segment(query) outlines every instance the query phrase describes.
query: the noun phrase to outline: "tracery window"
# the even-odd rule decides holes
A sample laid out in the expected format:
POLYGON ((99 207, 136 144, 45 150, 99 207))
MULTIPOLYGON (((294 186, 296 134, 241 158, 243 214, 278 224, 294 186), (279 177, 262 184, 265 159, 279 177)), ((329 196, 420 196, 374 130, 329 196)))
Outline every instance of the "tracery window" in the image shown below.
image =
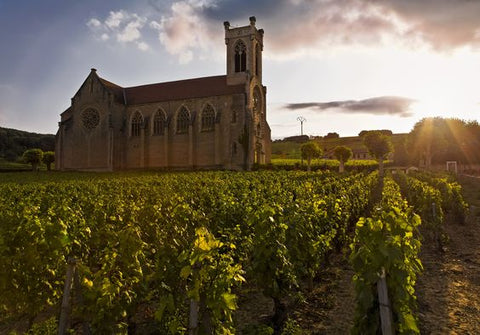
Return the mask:
POLYGON ((141 130, 143 123, 143 118, 140 112, 137 111, 132 118, 131 123, 131 135, 132 137, 136 137, 140 136, 141 130))
POLYGON ((201 131, 213 131, 215 128, 215 112, 210 104, 207 104, 203 110, 202 112, 201 123, 201 131))
POLYGON ((177 116, 176 128, 176 132, 177 134, 181 134, 188 133, 188 130, 190 122, 190 115, 188 111, 185 107, 182 107, 177 116))
POLYGON ((246 70, 246 47, 243 41, 239 40, 235 45, 235 72, 245 72, 246 70))
POLYGON ((161 110, 160 110, 155 113, 155 114, 153 122, 153 135, 164 135, 164 132, 166 121, 165 113, 161 110))
POLYGON ((98 111, 92 108, 88 108, 82 112, 81 117, 83 125, 86 129, 91 130, 97 127, 100 121, 100 116, 98 111))

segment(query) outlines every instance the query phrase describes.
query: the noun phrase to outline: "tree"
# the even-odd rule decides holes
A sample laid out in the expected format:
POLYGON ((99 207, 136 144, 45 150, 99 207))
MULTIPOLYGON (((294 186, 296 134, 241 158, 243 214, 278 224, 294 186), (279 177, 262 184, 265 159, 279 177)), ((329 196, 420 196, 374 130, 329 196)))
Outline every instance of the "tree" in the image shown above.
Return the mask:
POLYGON ((362 137, 369 133, 374 132, 379 132, 384 135, 389 136, 390 136, 394 133, 390 130, 384 129, 382 130, 363 130, 357 135, 360 137, 362 137))
POLYGON ((336 159, 340 162, 339 169, 340 173, 344 172, 344 164, 350 159, 353 154, 351 149, 349 147, 343 146, 336 146, 334 150, 334 155, 336 159))
POLYGON ((367 148, 371 156, 375 157, 377 159, 379 166, 379 175, 383 177, 383 162, 387 157, 387 156, 393 149, 392 143, 390 137, 383 134, 379 131, 373 131, 364 135, 364 144, 367 148))
POLYGON ((480 143, 480 128, 476 122, 467 122, 453 118, 430 117, 421 120, 415 124, 407 139, 407 146, 412 159, 416 161, 424 160, 426 169, 430 169, 432 163, 443 163, 449 160, 454 160, 468 164, 477 164, 480 159, 478 151, 478 147, 480 143))
POLYGON ((322 154, 322 150, 319 146, 317 142, 311 141, 301 145, 301 152, 302 158, 307 160, 308 171, 312 170, 311 169, 311 160, 317 158, 319 158, 322 154))
POLYGON ((335 139, 340 137, 338 133, 334 132, 331 132, 327 134, 324 138, 325 139, 335 139))
POLYGON ((43 152, 42 150, 37 148, 38 149, 30 149, 26 150, 23 154, 23 160, 27 163, 31 164, 32 165, 32 169, 33 171, 37 171, 38 170, 38 166, 42 161, 43 156, 43 152))
POLYGON ((46 164, 48 172, 49 171, 51 170, 51 165, 55 160, 55 153, 52 151, 46 151, 48 152, 44 152, 42 161, 43 161, 44 164, 46 164))

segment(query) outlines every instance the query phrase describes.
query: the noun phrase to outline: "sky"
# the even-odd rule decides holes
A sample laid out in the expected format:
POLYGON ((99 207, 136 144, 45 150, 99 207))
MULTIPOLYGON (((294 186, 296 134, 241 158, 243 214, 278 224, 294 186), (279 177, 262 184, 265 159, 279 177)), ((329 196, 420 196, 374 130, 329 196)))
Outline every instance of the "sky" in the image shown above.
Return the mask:
POLYGON ((56 133, 60 116, 93 67, 99 76, 124 87, 192 78, 225 74, 226 65, 223 21, 229 21, 233 27, 248 25, 250 16, 256 16, 256 26, 264 29, 263 81, 267 88, 267 117, 274 139, 301 134, 299 116, 307 120, 303 124, 303 134, 321 136, 334 131, 343 136, 355 136, 362 130, 389 129, 396 133, 409 132, 417 121, 430 116, 453 117, 468 120, 480 120, 480 0, 123 0, 0 0, 0 126, 41 133, 56 133))

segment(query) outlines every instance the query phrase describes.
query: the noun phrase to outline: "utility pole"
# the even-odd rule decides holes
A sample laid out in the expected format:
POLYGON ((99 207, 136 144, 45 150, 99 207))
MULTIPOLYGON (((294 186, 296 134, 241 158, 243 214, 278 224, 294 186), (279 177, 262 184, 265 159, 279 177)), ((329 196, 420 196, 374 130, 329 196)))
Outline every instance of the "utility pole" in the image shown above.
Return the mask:
MULTIPOLYGON (((297 116, 297 121, 299 121, 301 125, 301 136, 303 136, 303 124, 306 120, 303 116, 299 116, 298 118, 297 116)), ((302 153, 300 153, 301 157, 301 165, 303 168, 303 157, 302 153)))
POLYGON ((297 116, 297 121, 299 121, 301 125, 301 134, 303 137, 303 124, 306 120, 303 116, 299 116, 298 118, 297 116))

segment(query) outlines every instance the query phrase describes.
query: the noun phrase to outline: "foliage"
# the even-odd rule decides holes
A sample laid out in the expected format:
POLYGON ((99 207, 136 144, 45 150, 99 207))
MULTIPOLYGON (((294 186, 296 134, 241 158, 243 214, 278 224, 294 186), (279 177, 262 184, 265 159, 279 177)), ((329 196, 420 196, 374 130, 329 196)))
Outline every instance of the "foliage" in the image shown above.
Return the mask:
POLYGON ((231 292, 232 288, 245 281, 242 268, 240 264, 234 264, 233 253, 236 247, 234 244, 226 244, 219 241, 204 227, 200 227, 195 230, 195 239, 192 246, 180 254, 179 261, 184 265, 180 272, 180 277, 185 280, 188 280, 187 287, 187 296, 192 299, 200 303, 200 311, 204 320, 203 329, 203 333, 212 333, 212 329, 216 329, 220 332, 224 334, 234 330, 233 327, 232 312, 236 309, 236 295, 231 292))
POLYGON ((423 159, 428 170, 433 163, 443 163, 448 160, 454 160, 466 164, 478 164, 480 161, 480 154, 478 150, 480 143, 480 125, 475 121, 465 121, 453 118, 429 117, 431 118, 425 118, 416 123, 408 136, 407 146, 411 155, 412 159, 416 162, 423 159))
MULTIPOLYGON (((316 141, 325 153, 331 153, 336 146, 346 146, 351 148, 354 153, 357 151, 363 151, 365 148, 363 142, 363 138, 356 136, 352 137, 329 138, 321 137, 311 139, 316 141)), ((296 142, 286 139, 280 140, 276 140, 272 142, 272 159, 301 159, 301 154, 300 149, 301 143, 296 142)), ((401 142, 405 140, 408 134, 393 134, 391 138, 395 151, 394 158, 397 162, 397 150, 400 154, 400 158, 406 158, 401 156, 402 150, 401 142)), ((406 154, 404 148, 402 153, 406 154)))
POLYGON ((58 332, 57 328, 58 322, 56 318, 52 317, 40 323, 34 324, 30 330, 25 334, 29 335, 48 335, 57 334, 58 332))
POLYGON ((449 176, 441 175, 434 175, 430 173, 420 172, 415 172, 413 177, 425 182, 437 189, 441 195, 441 208, 450 222, 464 224, 465 222, 468 210, 468 205, 463 198, 460 185, 449 176))
MULTIPOLYGON (((352 172, 372 172, 378 168, 378 162, 374 160, 350 160, 345 163, 345 170, 352 172)), ((264 167, 265 169, 282 170, 305 170, 305 167, 301 165, 301 159, 272 159, 271 164, 264 167)), ((339 167, 339 163, 337 160, 329 159, 319 159, 311 162, 311 170, 315 171, 322 170, 337 170, 339 167)), ((392 164, 388 160, 386 163, 387 165, 392 164)))
POLYGON ((392 136, 393 134, 391 130, 387 130, 383 129, 385 130, 363 130, 357 135, 360 137, 362 137, 370 133, 375 132, 380 133, 386 136, 392 136))
POLYGON ((32 170, 35 171, 38 169, 38 165, 42 162, 43 156, 43 151, 40 149, 36 148, 34 149, 30 149, 26 150, 23 154, 23 158, 24 162, 25 162, 32 165, 32 170))
POLYGON ((394 142, 392 138, 392 140, 394 155, 393 159, 394 161, 394 165, 397 166, 407 166, 410 162, 411 159, 406 147, 406 138, 405 136, 400 138, 396 138, 394 142))
POLYGON ((330 132, 325 136, 323 137, 326 139, 333 139, 338 138, 340 137, 338 133, 334 132, 330 132))
POLYGON ((47 170, 50 171, 51 169, 51 165, 55 160, 55 153, 52 151, 47 151, 43 153, 43 155, 42 162, 47 166, 47 170))
POLYGON ((422 219, 423 225, 429 228, 431 231, 437 233, 442 231, 443 217, 442 200, 440 191, 426 183, 402 173, 396 173, 394 176, 396 181, 399 185, 404 196, 409 204, 413 206, 416 213, 418 213, 422 219))
POLYGON ((47 135, 27 132, 14 129, 4 128, 0 127, 0 157, 10 162, 14 162, 21 158, 24 151, 28 149, 39 148, 43 151, 53 151, 55 146, 55 135, 47 135))
POLYGON ((299 324, 294 320, 289 318, 286 322, 284 327, 282 330, 281 335, 300 335, 303 333, 301 328, 299 324))
POLYGON ((379 163, 379 167, 380 175, 383 175, 383 163, 387 156, 392 150, 393 148, 391 140, 389 136, 383 134, 379 131, 372 131, 363 136, 364 144, 367 148, 371 156, 375 157, 379 163))
POLYGON ((334 150, 334 156, 341 162, 347 162, 352 156, 352 151, 350 148, 343 146, 337 146, 334 150))
POLYGON ((364 144, 367 148, 370 154, 378 160, 385 160, 387 156, 392 150, 392 144, 389 137, 379 132, 372 131, 374 132, 368 132, 364 137, 364 144))
POLYGON ((233 332, 235 325, 230 318, 236 307, 236 292, 244 280, 278 302, 279 310, 285 297, 294 293, 295 284, 301 279, 317 276, 329 253, 338 245, 348 241, 349 226, 365 212, 376 176, 356 173, 343 175, 327 172, 316 173, 259 171, 254 173, 214 172, 160 174, 146 173, 139 175, 132 173, 107 174, 77 173, 58 174, 54 179, 51 173, 19 178, 7 174, 0 185, 0 312, 3 319, 24 314, 32 319, 49 306, 59 304, 62 296, 66 259, 76 258, 84 305, 74 305, 74 313, 83 317, 95 333, 123 333, 136 321, 134 317, 142 306, 157 306, 149 321, 156 324, 160 333, 183 333, 187 331, 189 300, 196 300, 199 304, 201 318, 199 326, 223 333, 233 332))
POLYGON ((339 169, 340 173, 344 171, 344 163, 348 161, 351 158, 353 154, 351 149, 347 147, 343 146, 337 146, 334 150, 334 155, 340 163, 339 169))
POLYGON ((307 160, 308 169, 310 170, 311 163, 312 159, 318 158, 322 156, 322 151, 318 144, 314 141, 310 141, 301 145, 300 150, 301 148, 301 152, 302 158, 307 160))
POLYGON ((352 334, 373 334, 378 333, 380 328, 379 305, 376 286, 381 274, 385 269, 388 290, 393 314, 393 320, 396 333, 405 334, 418 334, 417 318, 414 313, 416 306, 416 300, 414 287, 418 273, 423 269, 418 255, 420 244, 417 229, 420 223, 420 218, 416 215, 412 211, 402 199, 398 186, 389 178, 385 178, 381 201, 371 218, 362 218, 358 221, 354 241, 351 245, 352 254, 349 259, 355 272, 353 279, 357 298, 355 324, 352 334))

